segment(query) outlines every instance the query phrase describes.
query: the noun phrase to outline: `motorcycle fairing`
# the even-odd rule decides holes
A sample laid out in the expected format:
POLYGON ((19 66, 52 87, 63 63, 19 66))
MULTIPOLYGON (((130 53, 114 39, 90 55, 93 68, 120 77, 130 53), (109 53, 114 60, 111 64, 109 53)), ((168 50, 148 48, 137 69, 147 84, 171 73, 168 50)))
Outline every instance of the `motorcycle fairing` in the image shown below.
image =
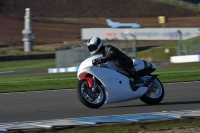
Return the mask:
POLYGON ((149 62, 144 60, 138 59, 136 59, 134 63, 133 62, 135 70, 138 71, 142 70, 155 69, 153 70, 157 69, 157 67, 149 62))
POLYGON ((109 103, 125 101, 139 98, 147 91, 147 87, 141 87, 136 91, 132 91, 129 84, 129 78, 120 73, 108 68, 99 67, 92 65, 92 60, 95 58, 97 58, 97 55, 96 57, 92 57, 87 59, 82 63, 81 64, 79 68, 77 77, 80 79, 85 79, 85 77, 88 73, 95 76, 103 85, 105 88, 105 89, 107 96, 105 103, 109 103))

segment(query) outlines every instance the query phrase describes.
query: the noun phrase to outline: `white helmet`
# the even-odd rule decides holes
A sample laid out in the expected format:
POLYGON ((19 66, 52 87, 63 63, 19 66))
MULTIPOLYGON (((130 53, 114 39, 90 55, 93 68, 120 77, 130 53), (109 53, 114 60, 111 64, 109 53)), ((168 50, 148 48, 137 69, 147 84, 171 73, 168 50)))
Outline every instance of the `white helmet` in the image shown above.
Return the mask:
POLYGON ((103 45, 103 43, 99 37, 93 37, 87 41, 87 45, 90 53, 93 55, 98 52, 98 51, 103 45))

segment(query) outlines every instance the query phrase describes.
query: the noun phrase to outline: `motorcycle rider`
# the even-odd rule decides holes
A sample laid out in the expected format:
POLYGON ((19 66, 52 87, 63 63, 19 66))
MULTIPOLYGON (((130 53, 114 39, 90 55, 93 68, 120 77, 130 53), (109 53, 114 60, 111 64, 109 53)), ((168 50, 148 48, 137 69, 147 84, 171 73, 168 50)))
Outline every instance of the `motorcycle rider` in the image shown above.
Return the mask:
POLYGON ((137 89, 137 84, 142 82, 140 78, 135 70, 133 66, 133 62, 131 58, 126 55, 118 49, 116 47, 109 45, 103 46, 103 44, 102 40, 98 37, 91 37, 87 42, 87 46, 91 55, 103 54, 103 58, 99 59, 95 59, 91 62, 94 64, 97 64, 104 63, 108 61, 114 61, 127 72, 129 73, 129 78, 134 78, 134 82, 135 83, 131 84, 131 88, 132 88, 136 87, 137 89))

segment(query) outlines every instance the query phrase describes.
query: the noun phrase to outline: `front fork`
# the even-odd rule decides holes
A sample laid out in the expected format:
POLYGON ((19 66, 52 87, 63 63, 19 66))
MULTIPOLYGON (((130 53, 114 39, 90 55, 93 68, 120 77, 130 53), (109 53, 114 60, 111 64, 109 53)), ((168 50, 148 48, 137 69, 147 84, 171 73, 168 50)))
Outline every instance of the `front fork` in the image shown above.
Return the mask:
POLYGON ((93 77, 87 77, 85 78, 87 81, 89 85, 89 86, 92 90, 92 92, 96 91, 96 88, 97 86, 95 82, 95 76, 91 76, 93 77))

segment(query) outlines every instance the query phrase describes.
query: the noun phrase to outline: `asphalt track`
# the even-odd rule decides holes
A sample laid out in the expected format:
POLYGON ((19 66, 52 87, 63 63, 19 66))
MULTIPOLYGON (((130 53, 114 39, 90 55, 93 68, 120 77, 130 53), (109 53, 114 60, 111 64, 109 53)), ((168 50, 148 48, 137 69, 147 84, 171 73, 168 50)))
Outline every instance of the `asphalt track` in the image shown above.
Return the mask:
POLYGON ((134 100, 126 102, 110 104, 105 105, 98 109, 90 109, 82 105, 77 98, 74 90, 45 91, 37 92, 12 93, 0 93, 0 123, 15 122, 30 121, 43 120, 60 119, 67 118, 86 117, 93 116, 116 115, 126 114, 143 113, 155 112, 168 111, 191 110, 200 108, 200 82, 182 82, 180 83, 170 83, 164 84, 165 90, 165 96, 163 100, 159 105, 155 105, 151 106, 145 104, 139 100, 134 100))

